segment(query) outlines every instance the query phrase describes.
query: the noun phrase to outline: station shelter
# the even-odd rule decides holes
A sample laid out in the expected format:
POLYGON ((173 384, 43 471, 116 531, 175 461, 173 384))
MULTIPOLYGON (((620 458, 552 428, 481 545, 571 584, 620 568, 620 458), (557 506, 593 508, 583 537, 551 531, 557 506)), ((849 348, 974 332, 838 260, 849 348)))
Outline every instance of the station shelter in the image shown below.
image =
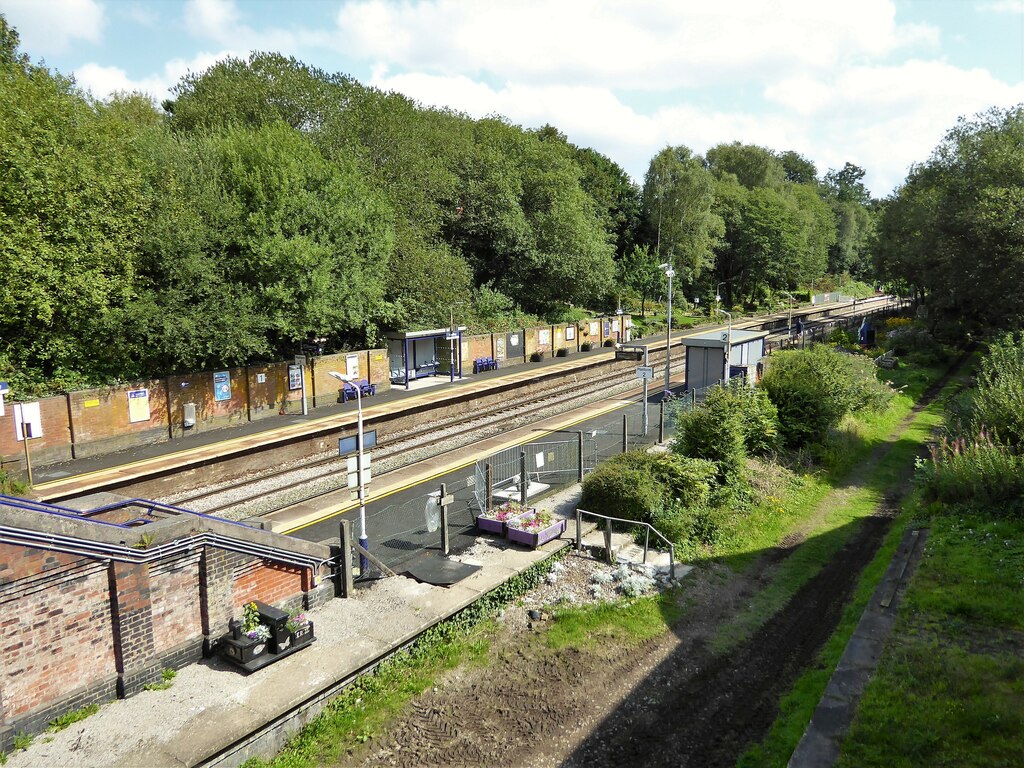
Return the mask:
POLYGON ((425 380, 429 377, 447 376, 451 382, 462 377, 463 350, 462 335, 467 329, 464 325, 456 327, 418 331, 397 331, 387 332, 390 380, 393 385, 402 385, 408 390, 413 382, 425 380))
POLYGON ((722 381, 725 376, 725 355, 729 358, 728 379, 741 376, 752 385, 756 380, 757 363, 764 357, 765 341, 769 331, 729 330, 725 328, 683 339, 686 350, 686 386, 688 390, 702 389, 722 381))

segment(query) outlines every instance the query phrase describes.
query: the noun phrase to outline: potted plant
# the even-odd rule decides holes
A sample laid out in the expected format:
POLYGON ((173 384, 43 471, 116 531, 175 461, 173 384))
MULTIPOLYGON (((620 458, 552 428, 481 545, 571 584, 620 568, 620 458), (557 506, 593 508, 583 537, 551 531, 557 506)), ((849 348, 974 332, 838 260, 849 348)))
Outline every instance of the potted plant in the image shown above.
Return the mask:
POLYGON ((586 341, 581 343, 580 348, 581 351, 586 352, 591 350, 592 346, 590 342, 586 341))
POLYGON ((554 520, 550 512, 538 512, 532 510, 526 513, 511 519, 507 522, 506 535, 509 541, 535 548, 557 538, 564 532, 566 525, 566 519, 554 520))
POLYGON ((530 356, 530 360, 533 362, 541 362, 544 357, 544 352, 541 350, 533 352, 530 356))
POLYGON ((267 643, 271 636, 270 628, 261 622, 260 612, 255 602, 249 602, 244 609, 242 628, 243 634, 253 642, 252 656, 257 656, 265 651, 267 643))
POLYGON ((298 647, 306 644, 310 642, 314 639, 312 621, 308 620, 304 613, 296 613, 290 617, 287 623, 287 627, 290 633, 290 647, 298 647))
POLYGON ((476 523, 478 528, 483 531, 504 536, 507 522, 511 519, 532 511, 534 509, 525 507, 519 503, 511 500, 480 514, 476 518, 476 523))
POLYGON ((260 613, 255 603, 250 603, 245 606, 242 620, 232 619, 229 623, 230 634, 223 637, 219 645, 221 655, 227 660, 240 665, 245 665, 266 652, 267 648, 267 643, 271 636, 270 628, 260 621, 260 613))
POLYGON ((558 357, 566 357, 568 354, 568 349, 563 347, 557 350, 555 356, 558 357))

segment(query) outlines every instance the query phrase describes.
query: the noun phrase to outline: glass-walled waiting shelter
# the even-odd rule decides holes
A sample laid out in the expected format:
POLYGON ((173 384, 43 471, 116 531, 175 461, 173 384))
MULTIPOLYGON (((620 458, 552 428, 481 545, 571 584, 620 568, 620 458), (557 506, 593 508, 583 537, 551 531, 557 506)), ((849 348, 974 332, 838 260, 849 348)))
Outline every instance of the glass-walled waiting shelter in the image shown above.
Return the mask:
POLYGON ((462 378, 462 334, 467 330, 465 326, 460 327, 408 332, 396 331, 384 333, 388 343, 390 380, 393 385, 403 385, 406 389, 410 389, 410 382, 430 376, 448 376, 451 381, 462 378))

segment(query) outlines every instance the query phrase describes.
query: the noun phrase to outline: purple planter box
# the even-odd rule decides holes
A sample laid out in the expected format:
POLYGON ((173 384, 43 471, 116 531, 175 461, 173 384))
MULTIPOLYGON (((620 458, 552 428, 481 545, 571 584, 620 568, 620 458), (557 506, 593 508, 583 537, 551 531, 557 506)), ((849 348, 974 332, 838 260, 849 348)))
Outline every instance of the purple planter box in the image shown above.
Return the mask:
POLYGON ((535 548, 557 538, 565 531, 566 525, 566 520, 562 519, 556 521, 546 528, 539 531, 533 532, 524 531, 510 526, 506 528, 506 535, 509 541, 530 547, 535 548))
MULTIPOLYGON (((484 532, 493 533, 500 536, 506 536, 507 522, 498 520, 492 518, 481 516, 476 516, 476 524, 479 529, 484 532)), ((523 514, 531 514, 535 512, 535 508, 528 508, 528 512, 523 514)))

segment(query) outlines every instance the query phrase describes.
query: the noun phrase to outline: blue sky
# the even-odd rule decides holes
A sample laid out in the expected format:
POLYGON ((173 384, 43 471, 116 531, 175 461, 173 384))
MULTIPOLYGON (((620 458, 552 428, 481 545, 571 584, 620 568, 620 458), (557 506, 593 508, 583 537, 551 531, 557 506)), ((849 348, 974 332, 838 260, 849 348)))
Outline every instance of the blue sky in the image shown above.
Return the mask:
POLYGON ((20 33, 25 53, 76 79, 99 99, 119 90, 141 90, 159 101, 186 71, 199 72, 224 56, 246 57, 251 50, 278 51, 326 71, 346 73, 367 84, 404 93, 423 104, 451 107, 476 117, 498 113, 527 128, 552 123, 574 142, 605 153, 641 182, 649 159, 665 145, 685 144, 699 153, 718 143, 738 140, 779 150, 794 149, 816 162, 820 173, 849 161, 864 167, 871 192, 882 197, 902 182, 910 165, 924 160, 959 116, 1024 103, 1024 0, 633 0, 629 2, 584 2, 580 0, 405 0, 293 0, 284 3, 261 0, 0 0, 0 10, 20 33))

